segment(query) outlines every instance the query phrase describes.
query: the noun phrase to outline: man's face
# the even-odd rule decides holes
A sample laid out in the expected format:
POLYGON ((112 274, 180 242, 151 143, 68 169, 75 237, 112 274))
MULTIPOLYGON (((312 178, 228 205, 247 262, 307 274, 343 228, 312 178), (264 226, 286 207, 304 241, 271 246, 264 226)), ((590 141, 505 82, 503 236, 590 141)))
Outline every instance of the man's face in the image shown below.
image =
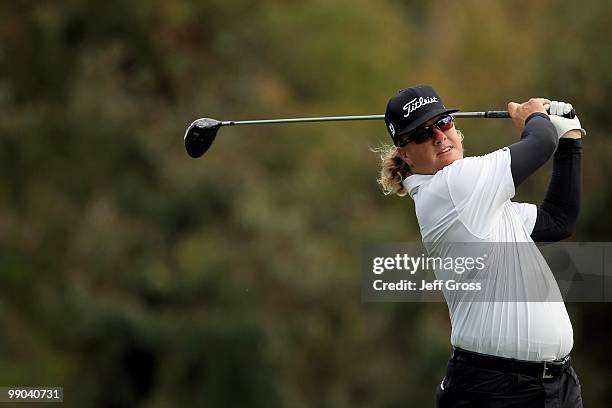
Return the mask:
POLYGON ((433 137, 420 144, 411 142, 400 148, 400 152, 404 160, 410 167, 412 174, 434 174, 446 166, 459 159, 463 159, 463 149, 460 137, 453 123, 449 129, 442 131, 436 127, 433 127, 433 137))

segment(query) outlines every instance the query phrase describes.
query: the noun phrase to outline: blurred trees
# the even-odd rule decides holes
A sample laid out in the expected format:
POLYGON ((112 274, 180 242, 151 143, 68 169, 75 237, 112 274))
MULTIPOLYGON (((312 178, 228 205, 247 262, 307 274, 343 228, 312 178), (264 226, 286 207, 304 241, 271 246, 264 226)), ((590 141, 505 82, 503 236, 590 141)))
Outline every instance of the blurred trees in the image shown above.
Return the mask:
MULTIPOLYGON (((223 129, 209 153, 198 162, 185 156, 181 138, 187 124, 201 115, 222 119, 382 113, 387 99, 401 87, 429 82, 443 95, 446 105, 468 110, 504 109, 507 102, 541 95, 573 102, 586 129, 584 203, 576 240, 609 240, 611 191, 609 187, 611 143, 606 128, 606 98, 612 93, 609 3, 592 0, 561 7, 553 1, 497 3, 475 0, 464 2, 385 1, 231 2, 69 2, 0 5, 0 292, 0 320, 3 324, 0 385, 64 385, 66 406, 356 406, 431 406, 434 386, 441 377, 449 347, 449 322, 444 304, 361 304, 359 289, 360 245, 371 240, 419 240, 411 199, 384 197, 376 186, 377 159, 367 148, 388 140, 381 123, 312 124, 223 129)), ((588 406, 607 406, 611 400, 606 305, 569 305, 575 331, 575 365, 584 383, 584 398, 588 406)), ((469 154, 480 154, 513 142, 517 132, 505 121, 461 121, 469 154)), ((549 172, 546 167, 519 189, 518 199, 536 202, 542 198, 549 172)))

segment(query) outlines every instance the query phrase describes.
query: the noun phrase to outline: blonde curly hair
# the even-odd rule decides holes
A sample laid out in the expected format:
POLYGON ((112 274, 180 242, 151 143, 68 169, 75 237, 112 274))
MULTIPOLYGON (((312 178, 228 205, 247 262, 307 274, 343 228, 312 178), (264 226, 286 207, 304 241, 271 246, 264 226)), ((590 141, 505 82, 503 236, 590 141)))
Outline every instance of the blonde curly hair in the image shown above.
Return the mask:
POLYGON ((378 153, 381 160, 381 168, 377 182, 380 184, 385 195, 394 194, 401 197, 406 195, 407 191, 402 182, 407 177, 411 174, 409 166, 400 155, 399 148, 393 145, 387 144, 383 144, 378 147, 370 149, 374 152, 378 153))

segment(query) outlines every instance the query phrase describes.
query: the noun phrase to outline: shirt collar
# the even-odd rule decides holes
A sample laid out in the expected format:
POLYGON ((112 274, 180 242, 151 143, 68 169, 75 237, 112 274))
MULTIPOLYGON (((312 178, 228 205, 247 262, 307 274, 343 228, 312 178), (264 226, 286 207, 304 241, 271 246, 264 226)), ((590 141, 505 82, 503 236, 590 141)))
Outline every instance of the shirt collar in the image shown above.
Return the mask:
POLYGON ((407 190, 412 199, 414 195, 417 194, 419 187, 430 180, 435 176, 433 175, 414 174, 409 176, 403 180, 403 184, 407 190))

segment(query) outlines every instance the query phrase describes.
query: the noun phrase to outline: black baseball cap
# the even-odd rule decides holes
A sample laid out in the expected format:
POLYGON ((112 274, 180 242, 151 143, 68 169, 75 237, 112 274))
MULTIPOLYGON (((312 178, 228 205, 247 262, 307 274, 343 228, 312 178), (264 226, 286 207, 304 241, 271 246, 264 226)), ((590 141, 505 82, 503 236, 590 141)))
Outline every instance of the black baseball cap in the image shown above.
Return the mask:
POLYGON ((447 115, 459 111, 459 109, 447 109, 436 91, 430 86, 425 86, 421 85, 400 90, 397 94, 390 99, 387 105, 385 116, 385 121, 387 129, 395 145, 397 146, 401 136, 411 132, 437 117, 447 115))

